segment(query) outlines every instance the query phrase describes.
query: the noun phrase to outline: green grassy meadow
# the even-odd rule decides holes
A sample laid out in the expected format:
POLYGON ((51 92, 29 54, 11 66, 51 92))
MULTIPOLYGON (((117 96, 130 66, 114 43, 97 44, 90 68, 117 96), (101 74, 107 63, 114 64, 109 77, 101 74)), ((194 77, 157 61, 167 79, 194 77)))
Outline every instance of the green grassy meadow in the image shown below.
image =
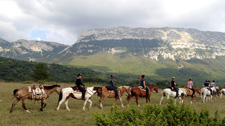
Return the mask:
MULTIPOLYGON (((79 100, 71 99, 69 101, 69 107, 71 110, 70 112, 66 110, 64 103, 61 106, 60 110, 57 113, 56 108, 58 101, 58 93, 53 93, 47 101, 47 105, 43 112, 39 111, 40 106, 40 102, 36 102, 34 105, 34 101, 28 100, 27 103, 27 109, 31 111, 31 114, 26 113, 22 106, 20 101, 14 108, 13 113, 9 113, 11 106, 12 102, 14 101, 12 93, 14 89, 22 87, 31 86, 32 84, 11 83, 7 83, 1 82, 0 85, 1 86, 0 93, 0 126, 58 126, 68 126, 95 125, 95 122, 93 114, 98 112, 99 113, 104 113, 109 112, 112 106, 114 99, 104 99, 103 104, 104 109, 100 109, 98 101, 99 97, 95 94, 92 98, 93 105, 91 110, 88 110, 89 103, 87 103, 86 112, 82 110, 83 105, 83 101, 79 100)), ((220 117, 225 117, 225 96, 221 99, 218 98, 213 100, 213 102, 208 102, 204 104, 200 102, 200 96, 197 96, 195 104, 190 105, 190 97, 185 98, 185 105, 190 106, 190 107, 199 111, 204 108, 209 110, 212 117, 217 109, 219 111, 220 117)), ((159 103, 161 96, 161 91, 158 93, 153 92, 151 96, 151 100, 150 105, 156 105, 159 103)), ((139 102, 142 110, 145 103, 145 99, 140 97, 139 102)), ((123 97, 123 102, 125 106, 124 110, 127 109, 126 93, 123 97)), ((63 87, 69 87, 73 86, 73 84, 59 84, 63 87)), ((136 105, 134 97, 131 102, 131 105, 136 105)), ((118 101, 116 105, 117 105, 119 109, 123 109, 118 101)), ((161 103, 166 106, 166 99, 161 103)))

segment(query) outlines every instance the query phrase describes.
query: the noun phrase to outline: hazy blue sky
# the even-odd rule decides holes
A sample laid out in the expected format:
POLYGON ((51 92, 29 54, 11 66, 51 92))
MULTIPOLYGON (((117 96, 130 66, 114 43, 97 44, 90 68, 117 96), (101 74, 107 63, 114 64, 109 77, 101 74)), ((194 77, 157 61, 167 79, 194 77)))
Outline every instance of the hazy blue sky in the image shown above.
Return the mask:
POLYGON ((120 26, 149 28, 154 27, 170 27, 193 28, 206 31, 214 31, 225 32, 225 1, 221 0, 0 0, 0 37, 8 41, 15 41, 19 39, 40 40, 53 41, 70 45, 75 43, 77 39, 83 31, 91 29, 106 28, 116 27, 120 26))

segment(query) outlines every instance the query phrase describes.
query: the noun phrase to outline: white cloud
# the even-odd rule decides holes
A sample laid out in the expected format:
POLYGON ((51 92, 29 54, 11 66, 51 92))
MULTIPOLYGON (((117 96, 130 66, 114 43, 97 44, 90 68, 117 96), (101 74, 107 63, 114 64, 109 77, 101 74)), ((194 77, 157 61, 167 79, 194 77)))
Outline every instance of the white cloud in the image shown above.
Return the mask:
POLYGON ((8 40, 27 39, 33 30, 41 29, 48 32, 46 36, 47 41, 55 41, 66 44, 73 44, 82 32, 89 29, 104 28, 123 26, 134 27, 163 27, 167 26, 172 27, 195 28, 201 30, 225 32, 225 14, 224 1, 206 0, 133 0, 69 0, 65 1, 61 0, 25 0, 21 1, 15 0, 0 0, 0 38, 8 40))

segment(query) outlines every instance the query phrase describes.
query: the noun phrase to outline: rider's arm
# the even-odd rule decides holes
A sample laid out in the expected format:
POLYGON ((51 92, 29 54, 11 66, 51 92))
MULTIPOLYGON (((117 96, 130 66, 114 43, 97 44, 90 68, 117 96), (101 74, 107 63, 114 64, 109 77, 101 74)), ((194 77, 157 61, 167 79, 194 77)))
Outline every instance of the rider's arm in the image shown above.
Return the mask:
POLYGON ((174 85, 176 85, 176 82, 174 82, 174 85))
POLYGON ((146 86, 145 85, 145 81, 143 81, 144 89, 146 86))

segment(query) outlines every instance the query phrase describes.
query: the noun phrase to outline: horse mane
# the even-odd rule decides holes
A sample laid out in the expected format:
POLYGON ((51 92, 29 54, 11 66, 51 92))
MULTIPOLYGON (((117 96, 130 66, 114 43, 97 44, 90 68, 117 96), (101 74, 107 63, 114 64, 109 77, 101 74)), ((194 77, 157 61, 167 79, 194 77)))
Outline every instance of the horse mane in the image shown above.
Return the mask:
POLYGON ((98 96, 102 96, 102 87, 94 87, 93 90, 96 90, 98 95, 98 96))
POLYGON ((44 86, 44 89, 51 89, 57 87, 62 87, 60 85, 56 84, 54 85, 48 86, 44 86))

